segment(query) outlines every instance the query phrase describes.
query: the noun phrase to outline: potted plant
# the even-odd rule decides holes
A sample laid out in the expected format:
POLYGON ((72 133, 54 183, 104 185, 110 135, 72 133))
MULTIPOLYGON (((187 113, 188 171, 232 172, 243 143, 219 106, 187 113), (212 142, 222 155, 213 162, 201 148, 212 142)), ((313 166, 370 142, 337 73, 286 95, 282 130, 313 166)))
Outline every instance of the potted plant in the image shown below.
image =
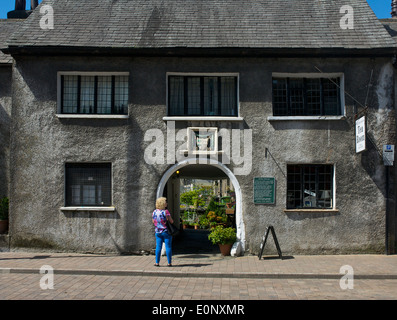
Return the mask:
POLYGON ((183 229, 187 229, 189 225, 187 221, 183 220, 182 221, 182 227, 183 229))
POLYGON ((188 223, 188 227, 191 229, 193 229, 195 225, 195 222, 193 221, 189 221, 188 223))
POLYGON ((189 216, 190 212, 189 211, 185 211, 183 215, 182 220, 183 229, 187 229, 189 226, 189 216))
POLYGON ((212 229, 212 230, 208 237, 209 240, 214 244, 218 244, 222 255, 226 256, 230 255, 230 252, 233 245, 237 238, 236 233, 236 229, 230 227, 226 228, 222 225, 219 225, 212 229))
POLYGON ((209 222, 206 216, 207 215, 201 215, 199 219, 199 224, 202 229, 207 229, 209 226, 209 222))
POLYGON ((0 199, 0 234, 7 233, 8 228, 8 224, 9 204, 9 200, 7 197, 3 197, 5 198, 0 199))
POLYGON ((228 226, 228 219, 225 213, 224 214, 224 210, 218 209, 216 211, 212 211, 208 212, 207 218, 209 222, 210 227, 212 228, 218 225, 228 226))

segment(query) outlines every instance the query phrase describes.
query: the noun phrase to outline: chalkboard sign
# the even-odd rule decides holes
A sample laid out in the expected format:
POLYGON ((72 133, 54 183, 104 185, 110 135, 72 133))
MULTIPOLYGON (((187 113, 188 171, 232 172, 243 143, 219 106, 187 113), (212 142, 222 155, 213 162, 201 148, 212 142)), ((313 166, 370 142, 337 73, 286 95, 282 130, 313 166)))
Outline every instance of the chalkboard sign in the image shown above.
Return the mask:
POLYGON ((254 186, 254 204, 274 204, 275 202, 275 178, 269 177, 271 178, 261 177, 256 177, 253 184, 254 186))
POLYGON ((266 242, 269 234, 269 232, 271 232, 277 249, 278 254, 280 259, 283 259, 282 253, 275 233, 274 228, 273 226, 268 226, 265 231, 265 233, 262 239, 262 241, 260 247, 260 251, 258 255, 259 260, 261 260, 266 242))

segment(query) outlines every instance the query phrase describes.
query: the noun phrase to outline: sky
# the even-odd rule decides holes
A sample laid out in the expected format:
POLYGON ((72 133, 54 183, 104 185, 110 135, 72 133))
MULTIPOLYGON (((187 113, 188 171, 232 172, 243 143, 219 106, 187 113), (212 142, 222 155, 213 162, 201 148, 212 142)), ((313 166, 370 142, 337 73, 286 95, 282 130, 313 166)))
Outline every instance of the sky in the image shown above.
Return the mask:
MULTIPOLYGON (((391 4, 391 0, 367 0, 368 3, 379 19, 390 18, 391 4)), ((15 4, 15 0, 0 0, 0 19, 5 19, 7 16, 7 12, 12 11, 14 8, 15 4)), ((26 0, 27 5, 27 9, 30 9, 30 1, 26 0)), ((346 0, 346 4, 348 4, 349 0, 346 0)), ((41 3, 41 0, 39 0, 39 3, 41 3)), ((295 0, 298 1, 300 0, 295 0)))

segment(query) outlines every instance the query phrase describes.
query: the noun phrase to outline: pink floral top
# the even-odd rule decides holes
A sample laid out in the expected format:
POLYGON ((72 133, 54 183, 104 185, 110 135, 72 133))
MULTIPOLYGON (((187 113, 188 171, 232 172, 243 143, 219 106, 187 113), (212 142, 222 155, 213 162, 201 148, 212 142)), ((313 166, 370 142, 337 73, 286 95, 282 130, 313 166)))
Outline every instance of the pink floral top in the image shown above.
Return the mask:
POLYGON ((155 232, 158 233, 162 233, 165 231, 167 231, 166 222, 166 216, 170 216, 170 212, 166 209, 165 210, 155 209, 153 212, 152 217, 155 228, 155 232))

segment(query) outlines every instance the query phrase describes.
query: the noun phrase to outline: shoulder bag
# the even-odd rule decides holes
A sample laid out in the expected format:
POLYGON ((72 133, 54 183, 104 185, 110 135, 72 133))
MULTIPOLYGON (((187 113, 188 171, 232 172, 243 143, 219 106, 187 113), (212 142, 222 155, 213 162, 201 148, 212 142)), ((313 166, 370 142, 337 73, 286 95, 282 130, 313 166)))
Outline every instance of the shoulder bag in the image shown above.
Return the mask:
POLYGON ((179 231, 179 229, 172 223, 168 221, 170 220, 168 220, 166 215, 164 211, 166 222, 167 232, 168 234, 174 236, 172 235, 176 235, 179 231))

